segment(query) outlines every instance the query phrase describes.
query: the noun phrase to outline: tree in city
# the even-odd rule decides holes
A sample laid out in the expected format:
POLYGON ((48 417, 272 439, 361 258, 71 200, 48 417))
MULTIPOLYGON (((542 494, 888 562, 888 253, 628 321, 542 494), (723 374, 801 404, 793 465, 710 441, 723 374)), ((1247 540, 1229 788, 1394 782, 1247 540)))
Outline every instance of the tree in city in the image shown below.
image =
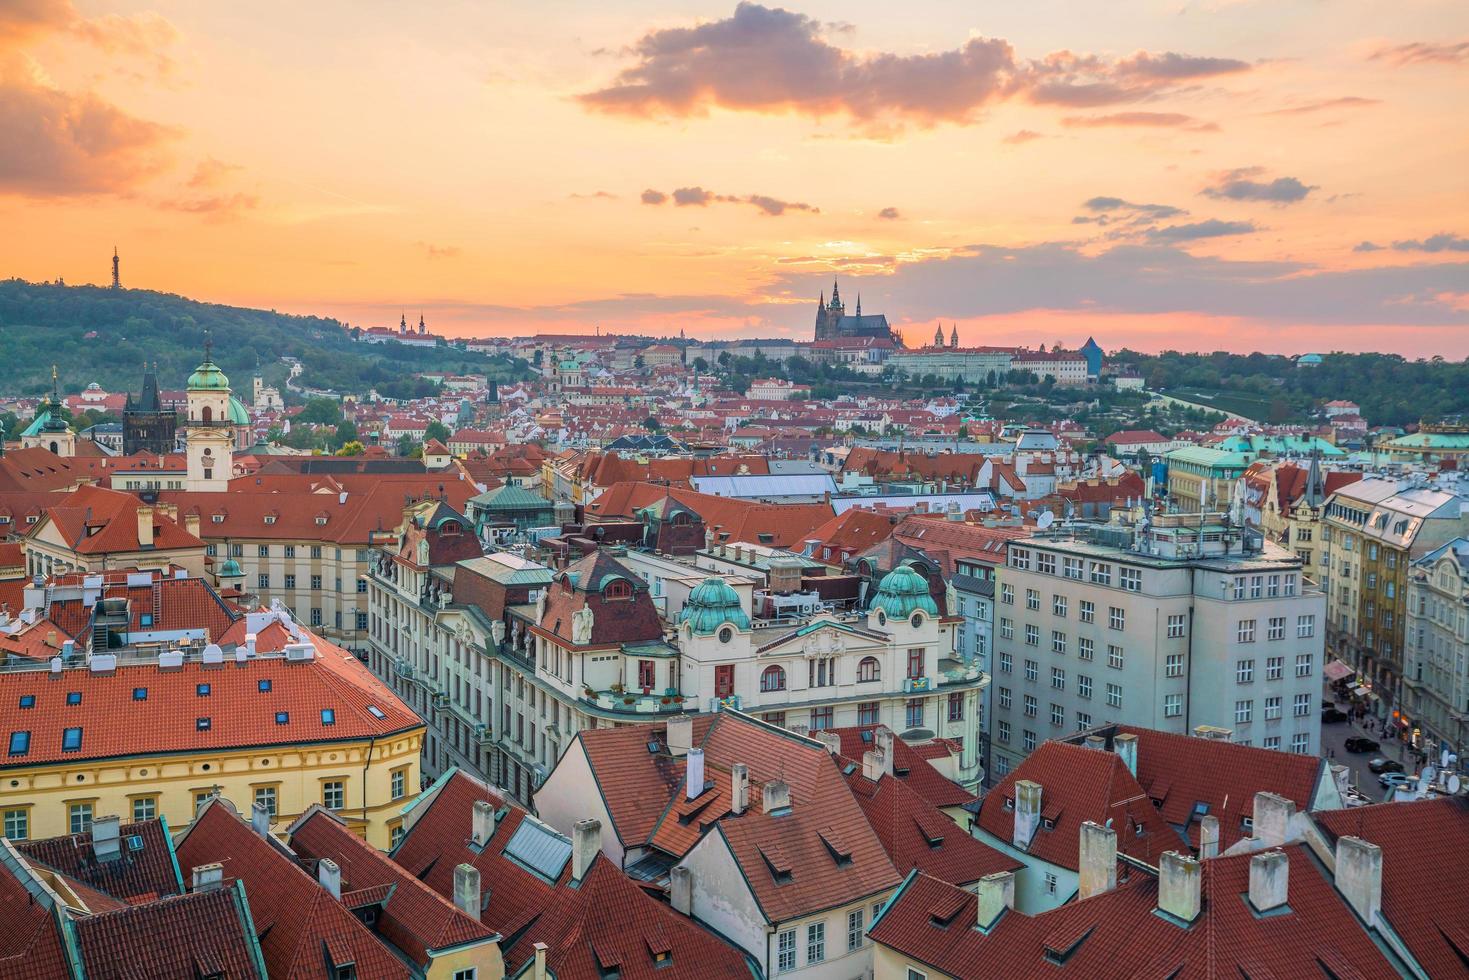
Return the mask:
POLYGON ((335 455, 341 457, 353 457, 363 455, 365 451, 365 447, 362 442, 355 440, 345 442, 336 452, 335 455))
POLYGON ((426 427, 424 437, 425 442, 436 439, 446 443, 450 438, 451 434, 447 426, 440 421, 435 419, 430 421, 426 427))

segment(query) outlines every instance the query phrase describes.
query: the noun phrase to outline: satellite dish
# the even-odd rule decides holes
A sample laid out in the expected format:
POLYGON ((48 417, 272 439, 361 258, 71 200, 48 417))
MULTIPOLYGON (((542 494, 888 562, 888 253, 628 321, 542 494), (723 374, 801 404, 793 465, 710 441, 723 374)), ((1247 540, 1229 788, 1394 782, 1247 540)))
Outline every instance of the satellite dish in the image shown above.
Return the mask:
POLYGON ((1426 765, 1421 772, 1421 780, 1425 783, 1431 785, 1436 780, 1437 770, 1431 765, 1426 765))
POLYGON ((1040 514, 1037 520, 1037 528, 1042 530, 1050 527, 1054 522, 1055 518, 1053 512, 1047 511, 1040 514))
POLYGON ((1451 764, 1450 758, 1452 754, 1447 748, 1441 749, 1440 762, 1440 768, 1448 768, 1451 764))
POLYGON ((1449 774, 1447 782, 1447 789, 1450 794, 1456 794, 1460 791, 1461 785, 1460 777, 1456 774, 1449 774))
POLYGON ((1419 793, 1425 792, 1431 784, 1429 776, 1430 769, 1425 769, 1419 776, 1417 785, 1419 793))

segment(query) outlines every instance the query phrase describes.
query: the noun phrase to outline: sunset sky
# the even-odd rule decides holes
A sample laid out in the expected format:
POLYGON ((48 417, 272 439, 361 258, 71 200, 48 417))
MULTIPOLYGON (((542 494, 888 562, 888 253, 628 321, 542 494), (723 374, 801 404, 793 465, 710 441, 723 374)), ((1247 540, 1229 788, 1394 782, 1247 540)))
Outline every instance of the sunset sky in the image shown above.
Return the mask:
POLYGON ((124 283, 214 301, 337 317, 362 326, 396 324, 401 311, 450 336, 582 331, 809 338, 818 294, 839 277, 844 300, 888 317, 914 344, 957 322, 964 344, 1078 343, 1091 333, 1107 349, 1370 350, 1469 357, 1469 5, 1460 0, 1031 0, 1024 2, 801 0, 793 6, 636 0, 426 3, 0 0, 0 276, 105 283, 113 244, 121 248, 124 283))

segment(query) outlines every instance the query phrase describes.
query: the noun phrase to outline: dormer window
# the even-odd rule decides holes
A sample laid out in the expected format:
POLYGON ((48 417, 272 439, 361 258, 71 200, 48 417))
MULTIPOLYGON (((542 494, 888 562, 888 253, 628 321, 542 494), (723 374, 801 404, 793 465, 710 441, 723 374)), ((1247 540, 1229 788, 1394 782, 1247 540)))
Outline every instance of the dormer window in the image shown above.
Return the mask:
POLYGON ((267 514, 264 518, 264 523, 268 525, 273 525, 276 521, 276 514, 267 514))
POLYGON ((632 594, 632 589, 630 584, 626 580, 620 579, 617 579, 607 584, 603 591, 604 598, 611 600, 624 600, 630 598, 632 594))

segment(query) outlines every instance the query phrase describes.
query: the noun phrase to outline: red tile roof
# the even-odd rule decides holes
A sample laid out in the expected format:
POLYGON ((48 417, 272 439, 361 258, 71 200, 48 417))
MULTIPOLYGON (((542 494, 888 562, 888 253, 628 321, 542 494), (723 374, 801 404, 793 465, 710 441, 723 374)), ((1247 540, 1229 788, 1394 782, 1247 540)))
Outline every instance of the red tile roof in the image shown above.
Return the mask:
POLYGON ((1123 760, 1114 753, 1048 740, 1023 761, 985 796, 978 817, 978 826, 1004 843, 1013 841, 1015 782, 1027 779, 1042 786, 1041 816, 1052 823, 1051 829, 1039 825, 1026 851, 1045 862, 1072 870, 1079 869, 1079 835, 1081 823, 1091 821, 1117 829, 1119 851, 1155 865, 1161 853, 1184 847, 1181 838, 1158 814, 1123 760))
POLYGON ((422 967, 431 963, 429 952, 463 944, 491 941, 497 937, 494 931, 459 910, 455 905, 353 833, 338 817, 315 804, 290 830, 290 847, 302 858, 313 859, 330 858, 342 869, 342 893, 376 891, 388 896, 378 919, 378 932, 422 967))
MULTIPOLYGON (((925 753, 930 746, 937 746, 946 757, 950 749, 942 740, 922 746, 912 746, 895 734, 893 738, 893 775, 934 807, 942 808, 962 806, 973 801, 975 797, 956 783, 942 775, 929 761, 925 753)), ((874 748, 872 736, 876 726, 842 728, 831 730, 841 738, 839 753, 844 763, 854 764, 860 773, 863 753, 874 748)))
POLYGON ((97 862, 91 832, 16 843, 17 847, 32 864, 39 864, 81 881, 115 899, 136 904, 165 896, 180 894, 184 884, 176 873, 173 846, 162 821, 152 820, 123 824, 119 828, 120 851, 115 860, 97 862), (137 838, 136 847, 130 838, 137 838))
POLYGON ((643 579, 616 560, 607 550, 598 548, 560 571, 547 591, 545 609, 539 627, 567 646, 572 646, 573 618, 582 608, 590 608, 594 615, 589 641, 582 646, 601 646, 662 640, 664 627, 643 579), (602 592, 611 576, 624 580, 629 589, 627 598, 610 598, 602 592))
POLYGON ((1409 802, 1380 804, 1318 813, 1313 817, 1333 845, 1341 835, 1361 838, 1382 848, 1382 915, 1430 977, 1469 977, 1469 901, 1465 898, 1464 884, 1469 878, 1469 798, 1458 796, 1409 802))
POLYGON ((194 752, 237 747, 347 740, 407 731, 421 727, 423 721, 352 655, 306 632, 318 651, 311 661, 290 662, 280 657, 259 657, 237 664, 229 654, 218 668, 190 660, 177 670, 161 670, 156 662, 121 666, 108 675, 84 667, 68 668, 55 680, 45 670, 11 671, 0 674, 0 704, 5 705, 10 729, 31 732, 29 751, 21 756, 0 756, 0 770, 55 762, 124 757, 147 753, 194 752), (63 730, 82 728, 82 742, 79 751, 63 751, 63 730), (14 709, 24 695, 35 696, 35 708, 14 709), (334 709, 334 723, 325 724, 321 711, 334 709), (81 693, 81 704, 67 704, 71 692, 81 693), (198 696, 197 685, 209 684, 208 696, 198 696), (134 689, 146 689, 146 700, 135 700, 134 689), (285 724, 275 722, 279 711, 289 714, 285 724), (209 718, 208 730, 198 728, 199 718, 209 718), (259 682, 269 679, 270 691, 260 691, 259 682), (368 710, 372 706, 384 715, 378 719, 368 710))
POLYGON ((1177 829, 1186 827, 1190 844, 1197 848, 1199 823, 1192 819, 1195 803, 1208 803, 1208 812, 1220 820, 1220 850, 1225 850, 1252 833, 1243 829, 1242 818, 1252 817, 1256 792, 1271 792, 1292 800, 1299 811, 1310 810, 1320 781, 1331 778, 1327 765, 1321 757, 1270 750, 1119 724, 1117 731, 1137 735, 1137 782, 1154 802, 1162 819, 1177 829))
MULTIPOLYGON (((33 891, 39 891, 30 880, 28 872, 19 872, 7 860, 0 863, 0 921, 5 925, 0 931, 0 975, 17 980, 56 980, 70 975, 68 962, 51 908, 54 903, 47 897, 38 897, 33 891)), ((0 850, 9 846, 8 842, 0 845, 0 850)))
POLYGON ((148 551, 203 549, 203 542, 156 509, 152 513, 152 543, 145 545, 140 542, 138 511, 145 506, 135 495, 90 485, 77 488, 47 510, 46 516, 29 530, 28 537, 34 537, 48 522, 53 524, 71 549, 78 554, 96 555, 148 551))
POLYGON ((1308 852, 1298 844, 1287 848, 1289 902, 1285 911, 1257 915, 1247 900, 1251 853, 1210 859, 1202 869, 1200 917, 1186 928, 1155 913, 1158 895, 1157 878, 1143 871, 1119 868, 1128 879, 1111 891, 1034 916, 1007 911, 986 934, 975 929, 976 897, 923 874, 912 876, 868 933, 873 940, 958 978, 1063 976, 1167 980, 1286 977, 1381 977, 1398 975, 1308 852))
POLYGON ((195 821, 184 831, 178 844, 179 864, 184 870, 212 863, 223 863, 225 883, 243 879, 253 921, 271 978, 322 977, 324 946, 332 949, 334 954, 355 963, 358 977, 411 978, 409 967, 295 861, 290 852, 273 839, 262 837, 218 799, 207 803, 195 821))
POLYGON ((864 777, 860 765, 847 775, 849 786, 898 873, 905 874, 915 868, 926 874, 957 885, 968 885, 991 873, 1023 868, 1022 863, 979 841, 900 779, 884 773, 876 783, 864 777))
POLYGON ((503 851, 528 814, 507 803, 463 772, 454 772, 423 805, 428 809, 414 820, 393 859, 441 895, 452 895, 454 866, 468 862, 481 872, 481 889, 488 897, 480 918, 485 925, 500 931, 507 976, 514 975, 534 957, 534 943, 547 943, 548 970, 560 980, 595 980, 603 975, 598 965, 617 963, 624 978, 661 978, 748 977, 751 973, 744 954, 644 892, 600 854, 585 878, 573 887, 571 860, 554 883, 528 871, 503 851), (487 800, 499 813, 492 837, 480 850, 471 845, 473 803, 487 800), (653 954, 666 949, 671 959, 658 966, 653 954))
POLYGON ((834 512, 829 504, 768 504, 722 497, 648 483, 618 483, 604 492, 587 510, 589 516, 634 518, 636 511, 669 495, 699 515, 706 527, 719 533, 718 541, 732 543, 738 542, 761 543, 783 548, 799 546, 812 530, 828 521, 834 512), (762 540, 761 534, 770 535, 770 540, 762 540))
POLYGON ((146 963, 147 975, 157 977, 186 977, 217 976, 224 980, 263 977, 256 967, 254 936, 245 932, 246 910, 237 889, 219 888, 166 898, 143 905, 74 919, 74 926, 87 980, 136 980, 140 963, 146 963))

